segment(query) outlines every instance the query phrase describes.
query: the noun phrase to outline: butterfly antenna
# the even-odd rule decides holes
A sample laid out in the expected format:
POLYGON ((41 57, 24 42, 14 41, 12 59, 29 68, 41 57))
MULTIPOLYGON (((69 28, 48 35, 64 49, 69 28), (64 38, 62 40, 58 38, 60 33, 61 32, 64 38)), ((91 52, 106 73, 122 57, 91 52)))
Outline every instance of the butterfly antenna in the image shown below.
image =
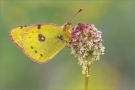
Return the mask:
POLYGON ((68 22, 68 25, 72 19, 79 13, 84 9, 80 8, 72 17, 68 22))

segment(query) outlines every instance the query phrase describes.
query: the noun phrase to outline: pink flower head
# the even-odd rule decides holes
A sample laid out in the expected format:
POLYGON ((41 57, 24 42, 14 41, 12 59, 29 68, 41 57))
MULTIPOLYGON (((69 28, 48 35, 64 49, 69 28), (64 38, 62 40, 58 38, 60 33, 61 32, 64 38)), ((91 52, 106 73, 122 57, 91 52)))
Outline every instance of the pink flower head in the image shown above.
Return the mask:
POLYGON ((101 53, 103 55, 104 54, 104 50, 105 48, 102 44, 102 35, 101 37, 102 32, 98 30, 97 29, 93 24, 83 24, 79 23, 78 25, 73 27, 71 31, 71 40, 69 46, 71 48, 72 52, 73 55, 74 53, 76 58, 77 57, 79 61, 79 64, 82 65, 83 70, 82 71, 83 74, 87 74, 88 73, 88 69, 87 66, 91 66, 92 65, 94 60, 99 60, 100 56, 101 53))

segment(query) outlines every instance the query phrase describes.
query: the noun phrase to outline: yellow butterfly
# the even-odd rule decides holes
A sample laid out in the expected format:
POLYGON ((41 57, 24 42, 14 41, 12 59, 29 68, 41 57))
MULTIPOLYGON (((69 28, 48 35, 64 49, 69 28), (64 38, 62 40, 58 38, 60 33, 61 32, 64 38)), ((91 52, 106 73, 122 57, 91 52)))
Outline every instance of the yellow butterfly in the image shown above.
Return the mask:
MULTIPOLYGON (((71 26, 70 22, 72 19, 71 17, 71 20, 67 23, 62 26, 56 25, 57 24, 47 23, 37 24, 31 25, 33 24, 29 25, 20 26, 15 28, 10 31, 10 35, 13 42, 19 47, 20 47, 23 52, 30 58, 36 62, 41 63, 47 62, 48 61, 53 58, 56 54, 70 42, 70 32, 71 26)), ((78 13, 83 10, 81 8, 73 17, 78 13)))

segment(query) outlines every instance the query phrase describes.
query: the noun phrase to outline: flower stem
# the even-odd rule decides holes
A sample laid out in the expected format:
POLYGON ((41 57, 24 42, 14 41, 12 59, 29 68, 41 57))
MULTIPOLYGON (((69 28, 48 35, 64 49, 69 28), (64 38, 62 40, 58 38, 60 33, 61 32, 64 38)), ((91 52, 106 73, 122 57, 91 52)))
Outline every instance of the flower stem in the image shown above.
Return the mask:
POLYGON ((86 73, 85 78, 85 90, 88 90, 88 88, 89 76, 88 77, 89 73, 89 68, 91 67, 87 66, 88 70, 88 73, 86 73))

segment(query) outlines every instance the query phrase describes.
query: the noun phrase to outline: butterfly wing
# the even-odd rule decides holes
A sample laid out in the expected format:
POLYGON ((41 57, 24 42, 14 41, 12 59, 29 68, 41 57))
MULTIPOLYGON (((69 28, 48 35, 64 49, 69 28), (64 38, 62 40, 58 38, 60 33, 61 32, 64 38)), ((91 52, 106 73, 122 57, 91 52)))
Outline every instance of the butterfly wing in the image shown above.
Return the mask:
POLYGON ((34 26, 30 28, 24 33, 22 37, 21 44, 23 48, 24 53, 33 60, 39 63, 43 63, 49 60, 55 56, 67 43, 70 40, 68 35, 64 32, 60 26, 52 24, 40 24, 35 26, 34 26))
POLYGON ((20 26, 15 28, 10 31, 10 35, 13 42, 22 49, 21 42, 22 36, 25 31, 31 27, 34 27, 32 25, 28 25, 26 26, 25 24, 24 26, 20 26))

